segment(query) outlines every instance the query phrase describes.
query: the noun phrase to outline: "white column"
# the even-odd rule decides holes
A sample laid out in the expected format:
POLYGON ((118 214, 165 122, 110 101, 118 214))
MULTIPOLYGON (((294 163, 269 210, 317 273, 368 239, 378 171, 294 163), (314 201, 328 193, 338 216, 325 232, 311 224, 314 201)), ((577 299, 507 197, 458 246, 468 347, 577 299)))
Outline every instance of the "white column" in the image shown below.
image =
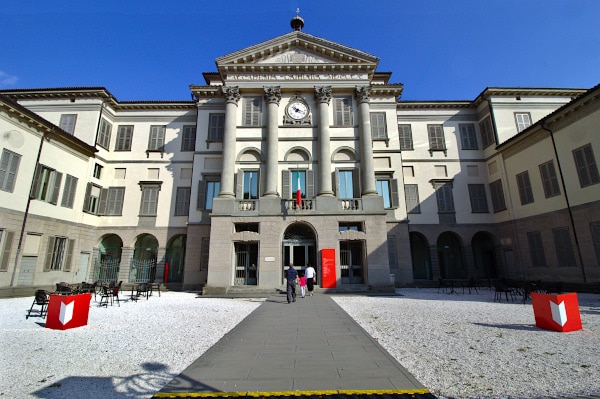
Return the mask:
POLYGON ((377 195, 374 165, 370 119, 370 111, 369 98, 370 86, 356 87, 355 96, 358 104, 359 128, 359 137, 361 172, 362 196, 377 195))
POLYGON ((235 197, 234 183, 235 167, 236 137, 236 122, 237 118, 238 102, 240 98, 239 88, 236 86, 231 87, 223 86, 221 91, 225 98, 226 103, 225 108, 225 117, 223 143, 222 162, 221 187, 219 197, 235 197))
POLYGON ((324 86, 320 87, 315 87, 315 97, 318 104, 317 108, 318 114, 318 147, 319 151, 318 196, 333 196, 331 164, 330 139, 329 120, 329 105, 332 95, 331 86, 324 86))
POLYGON ((277 186, 278 178, 278 109, 281 98, 281 91, 279 86, 264 87, 265 94, 265 98, 267 105, 267 160, 265 178, 266 179, 264 196, 278 196, 277 186))

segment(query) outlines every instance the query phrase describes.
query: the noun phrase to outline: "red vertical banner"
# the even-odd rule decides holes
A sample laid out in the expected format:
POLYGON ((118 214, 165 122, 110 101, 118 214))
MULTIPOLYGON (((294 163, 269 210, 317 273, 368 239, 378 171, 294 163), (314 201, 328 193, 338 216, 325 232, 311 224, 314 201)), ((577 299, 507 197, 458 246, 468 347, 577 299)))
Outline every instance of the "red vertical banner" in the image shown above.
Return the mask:
POLYGON ((336 258, 335 249, 331 248, 326 248, 321 250, 321 279, 320 284, 321 288, 336 288, 337 277, 336 274, 336 258))

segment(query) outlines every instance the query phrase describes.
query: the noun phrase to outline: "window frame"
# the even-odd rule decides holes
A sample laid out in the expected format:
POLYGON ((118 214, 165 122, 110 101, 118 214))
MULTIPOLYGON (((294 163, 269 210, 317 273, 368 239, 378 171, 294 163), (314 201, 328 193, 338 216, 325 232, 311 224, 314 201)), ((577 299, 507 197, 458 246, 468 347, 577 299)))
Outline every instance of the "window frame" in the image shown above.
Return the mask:
POLYGON ((55 205, 57 204, 63 174, 54 169, 42 164, 38 164, 36 168, 34 180, 32 187, 32 191, 31 198, 55 205))
POLYGON ((560 267, 570 267, 577 266, 573 243, 569 227, 559 227, 552 229, 553 239, 558 265, 560 267))
POLYGON ((412 128, 411 124, 398 124, 399 140, 399 145, 400 151, 413 151, 414 149, 413 137, 412 132, 412 128))
POLYGON ((471 123, 469 124, 458 124, 459 129, 461 144, 461 150, 479 150, 475 126, 476 125, 471 123))
POLYGON ((479 124, 480 134, 483 149, 487 149, 490 146, 495 143, 494 130, 492 125, 492 121, 490 116, 486 116, 479 124))
POLYGON ((405 184, 404 186, 405 198, 407 214, 420 214, 421 212, 420 206, 419 195, 418 184, 405 184), (408 192, 414 188, 414 192, 408 192))
POLYGON ((516 112, 515 111, 514 116, 518 134, 519 133, 526 129, 530 126, 532 125, 531 113, 529 112, 516 112), (524 120, 526 116, 527 120, 524 120))
POLYGON ((386 117, 386 112, 370 112, 369 115, 370 119, 371 131, 371 137, 373 141, 383 141, 388 142, 388 133, 386 117))
POLYGON ((69 208, 73 208, 76 193, 78 178, 68 174, 66 174, 62 197, 61 202, 61 207, 69 208))
POLYGON ((208 124, 207 142, 223 142, 224 133, 225 117, 225 113, 209 113, 208 124))
POLYGON ((258 96, 248 96, 243 98, 243 126, 248 127, 262 127, 262 109, 263 105, 262 97, 258 96))
POLYGON ((545 255, 544 249, 543 242, 540 231, 534 231, 530 232, 527 232, 527 238, 529 249, 529 253, 532 267, 546 267, 548 266, 545 255))
POLYGON ((59 127, 64 131, 72 135, 74 135, 77 119, 78 114, 61 114, 60 116, 59 123, 59 127))
POLYGON ((140 199, 139 217, 156 217, 157 215, 159 199, 159 194, 161 190, 162 182, 141 182, 139 183, 142 193, 140 199))
POLYGON ((471 206, 471 213, 489 213, 489 206, 487 200, 487 196, 485 188, 485 184, 481 183, 474 184, 468 184, 468 188, 471 206))
POLYGON ((181 152, 191 152, 195 151, 196 141, 197 130, 195 125, 183 125, 182 129, 181 152))
POLYGON ((349 127, 353 126, 354 122, 353 101, 351 96, 339 96, 333 98, 334 126, 339 127, 349 127))
POLYGON ((429 151, 432 156, 433 152, 440 151, 447 155, 447 149, 445 139, 444 128, 443 124, 428 124, 427 127, 428 136, 429 144, 429 151))
POLYGON ((59 236, 50 236, 48 239, 48 243, 46 253, 46 257, 44 267, 44 271, 48 272, 51 271, 62 271, 66 272, 70 271, 71 267, 72 254, 74 245, 74 240, 67 237, 59 236))
POLYGON ((561 195, 561 191, 559 185, 558 179, 554 165, 554 160, 550 160, 539 165, 540 176, 542 184, 544 190, 545 198, 550 198, 556 196, 561 195))
POLYGON ((527 170, 516 175, 517 184, 519 195, 521 205, 526 205, 534 203, 534 199, 533 192, 529 175, 527 170))
POLYGON ((198 191, 196 209, 201 210, 212 211, 214 198, 218 197, 220 190, 221 179, 220 175, 205 175, 203 179, 199 180, 198 187, 198 191))
POLYGON ((120 152, 124 152, 131 151, 133 134, 134 129, 134 125, 119 125, 117 128, 117 135, 115 145, 115 150, 113 151, 120 152))
POLYGON ((176 192, 175 205, 174 216, 189 216, 190 201, 191 195, 191 186, 186 186, 184 187, 177 187, 176 192))
POLYGON ((20 165, 21 155, 8 149, 4 148, 1 155, 0 160, 0 190, 11 193, 14 192, 18 171, 20 165))
POLYGON ((453 196, 453 185, 452 181, 442 181, 438 180, 432 182, 436 195, 436 199, 438 214, 455 214, 456 212, 453 196))
POLYGON ((581 188, 582 188, 594 185, 600 182, 600 177, 592 146, 590 143, 575 149, 572 151, 574 162, 581 188))
POLYGON ((492 206, 494 213, 495 213, 507 210, 503 186, 501 178, 489 183, 489 187, 491 195, 492 201, 492 206))
POLYGON ((150 128, 147 152, 164 152, 165 141, 166 129, 166 125, 151 125, 150 128))
POLYGON ((110 141, 112 129, 112 124, 107 121, 106 119, 102 118, 100 124, 96 141, 96 144, 106 150, 109 150, 110 141))

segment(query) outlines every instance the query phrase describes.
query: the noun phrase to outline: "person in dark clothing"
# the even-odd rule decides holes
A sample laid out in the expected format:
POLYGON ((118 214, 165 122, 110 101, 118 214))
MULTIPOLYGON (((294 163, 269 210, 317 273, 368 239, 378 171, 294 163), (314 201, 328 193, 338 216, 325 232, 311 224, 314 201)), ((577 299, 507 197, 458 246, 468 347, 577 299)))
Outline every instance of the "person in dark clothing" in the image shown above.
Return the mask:
POLYGON ((285 272, 287 283, 287 301, 288 303, 296 301, 296 284, 298 280, 298 273, 295 269, 293 263, 290 263, 289 268, 285 272))

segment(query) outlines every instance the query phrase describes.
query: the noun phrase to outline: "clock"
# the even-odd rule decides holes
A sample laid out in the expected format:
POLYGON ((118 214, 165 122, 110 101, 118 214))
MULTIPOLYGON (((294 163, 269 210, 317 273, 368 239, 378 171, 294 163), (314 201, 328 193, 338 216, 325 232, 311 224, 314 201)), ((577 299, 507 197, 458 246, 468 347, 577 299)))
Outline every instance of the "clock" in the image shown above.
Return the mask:
POLYGON ((293 100, 288 104, 287 108, 287 112, 290 117, 295 120, 299 120, 303 119, 307 117, 309 113, 309 108, 307 104, 303 101, 299 100, 293 100))

